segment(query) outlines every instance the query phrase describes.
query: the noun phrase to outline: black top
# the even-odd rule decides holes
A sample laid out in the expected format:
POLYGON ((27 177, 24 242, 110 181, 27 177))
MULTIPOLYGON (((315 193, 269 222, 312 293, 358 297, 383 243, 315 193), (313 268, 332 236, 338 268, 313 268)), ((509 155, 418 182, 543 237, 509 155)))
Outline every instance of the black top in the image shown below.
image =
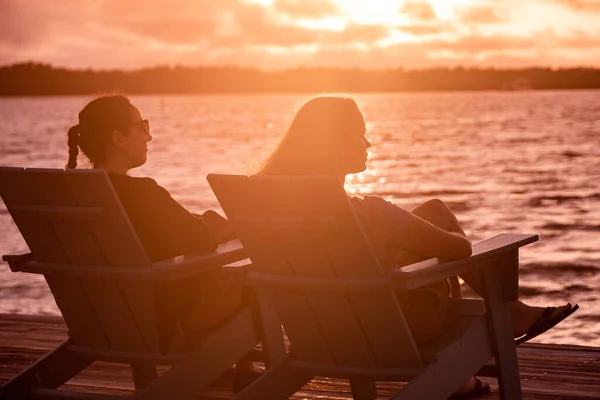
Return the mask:
MULTIPOLYGON (((217 249, 219 241, 232 240, 235 236, 228 221, 212 210, 207 211, 200 216, 191 213, 173 199, 167 190, 160 186, 152 178, 141 178, 112 173, 107 174, 151 262, 154 262, 185 254, 217 249)), ((177 323, 184 323, 199 300, 202 287, 207 283, 211 284, 221 274, 218 270, 175 281, 158 284, 156 290, 156 307, 157 317, 156 322, 159 335, 159 346, 162 353, 167 353, 176 331, 177 323)))
POLYGON ((171 197, 167 190, 158 185, 156 181, 150 178, 141 178, 112 173, 108 175, 123 206, 151 262, 171 258, 182 254, 214 250, 218 245, 217 231, 218 219, 225 220, 213 211, 209 211, 201 216, 192 214, 171 197))

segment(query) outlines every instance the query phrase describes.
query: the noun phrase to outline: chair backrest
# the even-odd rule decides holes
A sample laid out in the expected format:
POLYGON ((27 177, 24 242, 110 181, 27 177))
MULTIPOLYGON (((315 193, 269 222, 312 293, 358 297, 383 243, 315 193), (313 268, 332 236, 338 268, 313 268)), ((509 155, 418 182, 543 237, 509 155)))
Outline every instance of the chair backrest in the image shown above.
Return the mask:
MULTIPOLYGON (((294 281, 329 278, 339 278, 355 282, 377 278, 384 280, 386 276, 352 209, 341 184, 334 177, 297 177, 209 175, 208 180, 228 218, 232 223, 257 272, 266 276, 284 276, 294 281)), ((290 341, 294 357, 303 361, 330 365, 395 368, 407 368, 422 367, 422 361, 393 292, 390 288, 378 290, 356 290, 352 289, 314 290, 307 288, 293 290, 287 285, 281 288, 265 286, 257 290, 268 290, 290 341)))
MULTIPOLYGON (((104 170, 29 169, 6 167, 0 167, 0 195, 29 247, 35 261, 89 268, 150 267, 150 261, 127 217, 108 177, 104 170)), ((101 349, 132 351, 158 351, 159 344, 156 320, 155 287, 152 282, 96 278, 77 278, 64 274, 45 274, 46 280, 68 327, 70 337, 79 345, 101 349)))

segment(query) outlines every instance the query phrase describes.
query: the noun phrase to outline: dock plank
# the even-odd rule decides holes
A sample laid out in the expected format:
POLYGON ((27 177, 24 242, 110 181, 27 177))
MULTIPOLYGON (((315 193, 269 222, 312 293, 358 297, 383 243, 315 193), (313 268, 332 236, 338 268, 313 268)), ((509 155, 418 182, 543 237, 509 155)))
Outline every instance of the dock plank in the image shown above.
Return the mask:
MULTIPOLYGON (((600 398, 600 348, 570 345, 526 344, 518 347, 518 353, 524 400, 556 400, 560 399, 585 400, 600 398)), ((0 384, 4 383, 31 363, 62 342, 67 336, 67 330, 61 317, 53 316, 36 316, 0 315, 0 384)), ((130 369, 125 365, 97 362, 63 386, 65 390, 90 392, 102 394, 125 395, 134 393, 131 381, 130 369)), ((350 385, 344 380, 316 377, 292 398, 297 399, 351 399, 350 385)), ((233 394, 230 390, 232 371, 228 371, 211 386, 197 395, 196 400, 217 400, 230 398, 233 394)), ((403 384, 392 382, 378 382, 378 393, 381 398, 389 398, 403 384)), ((483 378, 497 390, 496 381, 492 378, 483 378)), ((496 392, 485 399, 499 399, 498 393, 496 392)))

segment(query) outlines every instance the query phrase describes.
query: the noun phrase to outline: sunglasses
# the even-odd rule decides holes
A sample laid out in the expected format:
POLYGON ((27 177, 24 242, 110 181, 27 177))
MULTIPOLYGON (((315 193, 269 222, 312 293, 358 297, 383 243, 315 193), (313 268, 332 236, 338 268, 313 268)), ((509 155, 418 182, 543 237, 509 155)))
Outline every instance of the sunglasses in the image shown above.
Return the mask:
POLYGON ((149 120, 148 119, 145 119, 138 121, 131 124, 131 127, 134 127, 139 125, 143 128, 145 133, 148 135, 150 134, 149 120))

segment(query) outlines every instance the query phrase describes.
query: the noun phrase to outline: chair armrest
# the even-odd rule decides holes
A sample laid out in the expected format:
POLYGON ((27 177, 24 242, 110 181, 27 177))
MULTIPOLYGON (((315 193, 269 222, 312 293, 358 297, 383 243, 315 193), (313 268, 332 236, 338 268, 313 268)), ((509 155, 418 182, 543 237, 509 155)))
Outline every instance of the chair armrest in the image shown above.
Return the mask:
POLYGON ((20 265, 27 261, 31 260, 33 256, 29 250, 24 250, 18 253, 5 255, 2 256, 2 260, 7 262, 12 272, 20 272, 20 265))
MULTIPOLYGON (((200 273, 211 271, 248 258, 248 254, 246 250, 241 248, 228 251, 186 255, 179 256, 152 264, 151 268, 156 278, 153 280, 162 281, 172 281, 196 275, 200 273)), ((227 267, 228 271, 234 268, 244 268, 244 265, 227 267)))
POLYGON ((154 281, 172 281, 215 270, 229 264, 236 263, 230 268, 243 268, 241 261, 248 258, 246 250, 237 242, 220 246, 217 251, 184 255, 154 263, 150 267, 128 266, 117 267, 107 266, 73 265, 44 262, 33 260, 30 253, 3 256, 3 260, 8 261, 11 271, 49 275, 60 275, 75 278, 97 278, 154 281))
POLYGON ((532 234, 500 234, 473 245, 473 254, 469 257, 461 260, 443 261, 435 258, 406 266, 391 271, 387 274, 393 282, 396 289, 401 290, 410 290, 454 276, 466 271, 483 266, 501 255, 536 241, 539 239, 538 235, 532 234))

